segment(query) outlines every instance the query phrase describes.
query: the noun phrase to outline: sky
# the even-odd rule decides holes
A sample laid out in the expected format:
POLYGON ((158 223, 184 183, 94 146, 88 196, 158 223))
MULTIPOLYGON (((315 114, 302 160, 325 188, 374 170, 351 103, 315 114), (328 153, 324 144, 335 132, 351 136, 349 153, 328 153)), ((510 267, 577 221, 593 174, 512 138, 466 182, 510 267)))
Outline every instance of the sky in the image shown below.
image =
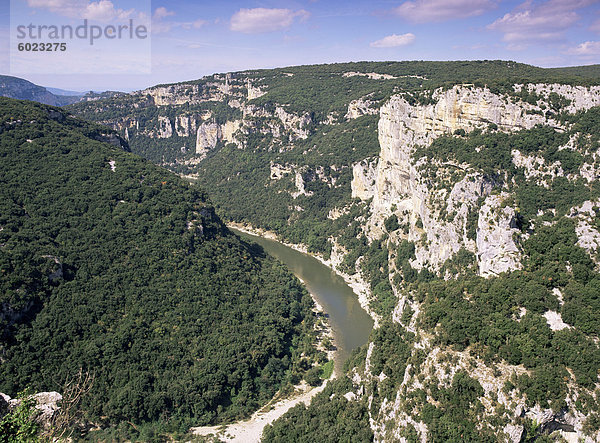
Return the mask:
MULTIPOLYGON (((546 67, 570 66, 600 63, 600 0, 542 0, 514 1, 486 0, 330 0, 185 1, 181 0, 0 0, 0 73, 22 77, 40 85, 73 90, 135 90, 157 84, 193 80, 212 73, 307 64, 357 61, 448 60, 505 59, 546 67), (69 41, 67 52, 40 55, 17 50, 16 31, 16 25, 41 24, 81 24, 85 19, 102 29, 135 20, 149 28, 148 38, 111 40, 101 38, 90 45, 89 40, 69 41)), ((59 42, 47 39, 38 38, 37 42, 59 42)))

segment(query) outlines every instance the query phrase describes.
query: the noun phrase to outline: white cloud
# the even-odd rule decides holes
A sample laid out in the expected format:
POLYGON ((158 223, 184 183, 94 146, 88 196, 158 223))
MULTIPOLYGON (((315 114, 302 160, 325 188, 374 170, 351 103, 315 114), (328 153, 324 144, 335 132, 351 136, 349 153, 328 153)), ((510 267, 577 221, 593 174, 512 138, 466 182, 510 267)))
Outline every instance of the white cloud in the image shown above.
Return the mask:
POLYGON ((496 7, 495 1, 489 0, 416 0, 414 1, 406 1, 393 10, 394 13, 410 21, 418 23, 433 22, 438 22, 480 15, 487 11, 496 7))
POLYGON ((241 9, 232 16, 230 23, 230 30, 249 34, 258 33, 271 32, 285 29, 291 26, 296 18, 303 20, 307 18, 310 14, 306 10, 293 11, 289 9, 279 9, 256 8, 252 9, 241 9))
POLYGON ((153 15, 153 20, 161 20, 167 17, 176 15, 175 14, 175 12, 171 11, 169 11, 164 7, 161 6, 156 9, 153 15))
POLYGON ((408 33, 400 35, 392 34, 381 39, 370 43, 370 46, 376 48, 385 48, 405 46, 411 44, 415 39, 415 35, 411 33, 408 33))
POLYGON ((578 21, 580 17, 576 11, 597 1, 598 0, 550 0, 540 3, 534 3, 529 0, 522 4, 512 12, 505 15, 487 26, 488 29, 504 33, 503 41, 507 42, 509 48, 517 48, 522 49, 532 42, 556 42, 564 39, 565 32, 578 21))
POLYGON ((99 0, 101 1, 89 3, 86 7, 83 13, 83 18, 105 22, 117 19, 123 20, 124 19, 128 19, 135 11, 132 9, 126 11, 122 9, 116 9, 110 0, 99 0))
POLYGON ((167 10, 165 7, 158 7, 155 11, 152 18, 152 34, 158 34, 170 32, 173 28, 182 28, 187 30, 192 29, 198 29, 207 23, 205 20, 199 19, 192 21, 188 21, 184 22, 180 21, 166 21, 163 19, 176 15, 175 12, 167 10))
POLYGON ((572 55, 585 56, 600 55, 600 41, 587 41, 580 44, 576 47, 568 49, 565 53, 572 55))
POLYGON ((32 8, 36 8, 45 9, 56 14, 71 18, 86 19, 105 22, 117 19, 121 20, 129 18, 136 12, 132 9, 126 10, 115 8, 114 4, 109 0, 87 1, 89 0, 27 0, 28 5, 32 8))

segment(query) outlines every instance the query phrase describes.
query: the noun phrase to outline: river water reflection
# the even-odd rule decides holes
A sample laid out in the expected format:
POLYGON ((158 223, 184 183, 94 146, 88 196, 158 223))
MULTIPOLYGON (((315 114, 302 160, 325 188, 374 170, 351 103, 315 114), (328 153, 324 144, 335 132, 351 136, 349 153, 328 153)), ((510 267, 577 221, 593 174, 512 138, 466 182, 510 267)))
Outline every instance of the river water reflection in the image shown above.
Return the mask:
POLYGON ((329 316, 329 322, 332 328, 337 349, 336 372, 341 373, 341 365, 350 354, 352 350, 367 343, 370 333, 373 328, 373 320, 361 307, 355 294, 342 278, 315 258, 295 250, 276 241, 245 233, 234 228, 229 228, 243 239, 248 239, 262 246, 265 251, 283 263, 299 278, 304 282, 307 288, 329 316))

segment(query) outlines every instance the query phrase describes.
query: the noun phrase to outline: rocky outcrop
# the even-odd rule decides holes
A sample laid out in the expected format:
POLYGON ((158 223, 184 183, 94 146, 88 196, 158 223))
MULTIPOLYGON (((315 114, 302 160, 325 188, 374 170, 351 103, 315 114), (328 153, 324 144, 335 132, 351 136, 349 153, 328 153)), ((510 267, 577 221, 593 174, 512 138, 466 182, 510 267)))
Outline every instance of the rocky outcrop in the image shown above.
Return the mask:
POLYGON ((216 81, 206 81, 202 84, 194 83, 181 83, 164 86, 158 86, 146 89, 136 93, 138 96, 147 97, 152 105, 160 107, 163 106, 174 106, 189 104, 198 104, 208 102, 213 102, 222 101, 232 94, 234 89, 236 89, 236 95, 239 95, 238 88, 232 85, 229 78, 218 78, 218 76, 214 76, 216 81))
POLYGON ((355 119, 365 115, 375 115, 379 113, 379 110, 376 106, 376 102, 368 100, 362 99, 357 99, 359 100, 354 100, 349 103, 346 115, 345 116, 346 119, 355 119))
POLYGON ((311 117, 307 114, 300 116, 287 112, 284 108, 278 106, 275 111, 275 115, 281 122, 285 130, 291 132, 292 136, 292 139, 306 139, 309 134, 307 127, 311 122, 311 117))
MULTIPOLYGON (((540 122, 541 116, 526 114, 521 107, 508 102, 486 90, 458 86, 444 92, 438 90, 435 94, 438 100, 435 105, 413 106, 401 97, 393 97, 381 110, 379 125, 379 138, 381 149, 377 169, 369 229, 372 238, 382 234, 381 223, 390 214, 392 205, 397 208, 398 216, 406 214, 404 222, 411 227, 408 238, 417 244, 415 267, 427 266, 437 268, 461 248, 476 252, 479 246, 486 248, 477 254, 484 257, 484 268, 479 269, 483 274, 490 271, 487 267, 489 253, 497 259, 500 251, 490 249, 490 244, 482 241, 475 243, 466 236, 467 213, 474 208, 479 199, 487 197, 495 186, 494 182, 478 173, 469 171, 468 165, 437 164, 439 174, 445 169, 453 173, 457 171, 464 177, 449 188, 435 188, 424 173, 425 166, 412 157, 415 147, 428 145, 436 137, 461 129, 467 131, 494 123, 508 130, 531 127, 540 122)), ((511 238, 515 228, 503 224, 493 226, 493 233, 486 231, 484 238, 511 238)), ((358 190, 361 167, 357 166, 353 182, 358 190)), ((507 269, 516 266, 518 260, 506 259, 507 269)))
POLYGON ((366 159, 353 165, 353 177, 351 182, 352 198, 358 198, 362 200, 367 200, 374 197, 376 193, 377 166, 378 160, 376 159, 372 160, 366 159))
POLYGON ((158 116, 158 126, 156 134, 157 138, 170 138, 173 134, 173 127, 171 122, 169 118, 164 116, 158 116))
POLYGON ((537 178, 536 182, 541 186, 548 187, 550 183, 555 177, 565 175, 560 163, 559 161, 555 162, 551 165, 546 165, 545 160, 541 157, 529 155, 523 155, 519 150, 512 150, 512 160, 514 165, 519 168, 523 168, 526 179, 537 178))
POLYGON ((191 136, 197 132, 197 117, 194 115, 187 115, 178 115, 175 120, 175 129, 178 136, 183 137, 187 137, 191 136))
POLYGON ((139 120, 136 118, 132 118, 126 117, 115 121, 109 122, 103 122, 108 125, 113 129, 117 131, 124 131, 125 136, 125 140, 129 140, 129 129, 139 130, 139 120))
MULTIPOLYGON (((421 162, 412 156, 418 146, 427 146, 440 135, 453 133, 458 130, 469 132, 476 128, 487 128, 491 123, 505 131, 531 128, 537 124, 559 125, 544 116, 535 105, 513 101, 484 89, 467 86, 456 86, 448 90, 436 90, 433 95, 435 103, 427 105, 411 105, 401 96, 394 96, 381 108, 378 130, 381 149, 375 172, 371 163, 364 161, 353 165, 352 196, 366 200, 372 197, 371 214, 365 230, 369 238, 377 238, 384 233, 383 222, 394 210, 400 221, 410 227, 408 239, 416 243, 416 267, 428 267, 436 269, 463 247, 477 254, 480 274, 487 276, 520 268, 518 246, 513 239, 518 231, 516 209, 509 207, 500 208, 499 196, 488 197, 496 185, 493 181, 472 170, 470 166, 446 163, 433 165, 421 162), (467 215, 474 210, 479 211, 476 241, 467 237, 467 215), (431 181, 427 169, 435 168, 436 180, 431 181), (440 177, 449 177, 453 180, 440 187, 440 177), (488 198, 481 209, 479 200, 488 198)), ((525 169, 526 177, 536 177, 545 187, 557 176, 563 175, 560 162, 547 166, 542 158, 524 155, 514 149, 513 160, 515 166, 525 169)), ((593 105, 597 101, 598 91, 582 88, 557 88, 560 93, 571 94, 574 104, 573 111, 593 105)))
POLYGON ((92 135, 92 138, 103 143, 107 143, 120 148, 130 153, 130 148, 128 142, 115 133, 100 133, 92 135))
POLYGON ((382 145, 404 145, 410 147, 417 145, 428 145, 434 139, 443 134, 452 133, 460 128, 468 132, 478 127, 485 128, 492 122, 504 130, 530 128, 537 124, 547 122, 543 116, 526 112, 536 108, 532 105, 514 103, 485 89, 463 86, 456 86, 448 90, 436 90, 432 97, 437 103, 423 106, 419 105, 410 105, 402 96, 395 96, 381 109, 380 134, 380 143, 384 139, 382 145), (391 136, 395 140, 386 140, 391 136))
POLYGON ((521 268, 519 249, 515 242, 515 237, 521 232, 517 227, 517 217, 514 208, 502 205, 509 196, 505 194, 488 196, 479 211, 477 235, 477 252, 480 274, 486 277, 521 268))
POLYGON ((565 329, 569 329, 572 327, 564 322, 560 313, 550 310, 546 312, 545 311, 544 316, 551 330, 555 331, 559 331, 565 329))
POLYGON ((234 120, 232 121, 228 121, 224 123, 221 127, 221 131, 222 137, 225 142, 238 144, 239 147, 240 143, 236 140, 235 135, 240 129, 242 125, 242 120, 234 120))
MULTIPOLYGON (((270 180, 275 181, 281 180, 290 175, 297 191, 290 192, 291 197, 295 199, 302 195, 310 197, 314 193, 306 190, 306 184, 311 182, 318 181, 325 183, 328 187, 332 187, 336 186, 337 179, 329 175, 322 166, 314 167, 294 165, 295 164, 287 164, 283 165, 271 161, 270 166, 270 180)), ((303 211, 299 206, 289 206, 297 211, 303 211)), ((332 165, 331 170, 337 170, 336 166, 332 165)))
POLYGON ((200 90, 198 85, 181 84, 172 85, 163 87, 154 87, 141 91, 141 95, 146 95, 150 97, 153 104, 157 106, 176 105, 184 104, 190 102, 190 97, 199 96, 200 90))
MULTIPOLYGON (((554 94, 566 100, 559 104, 562 111, 573 113, 583 109, 588 109, 592 107, 600 105, 600 86, 582 87, 584 86, 575 86, 564 84, 555 84, 531 84, 527 85, 528 90, 544 97, 545 100, 552 102, 550 94, 554 94)), ((515 90, 520 91, 523 85, 516 85, 515 90)))
POLYGON ((196 154, 203 154, 210 150, 215 148, 218 141, 221 137, 221 131, 219 125, 215 123, 204 123, 199 126, 197 131, 196 146, 196 154))
POLYGON ((387 74, 383 74, 371 72, 370 73, 352 72, 346 72, 341 76, 346 77, 362 76, 375 80, 385 80, 396 79, 397 77, 387 74))
POLYGON ((593 261, 600 267, 600 233, 597 229, 594 221, 600 214, 600 201, 586 201, 580 205, 571 209, 569 216, 575 218, 577 222, 575 229, 578 239, 577 244, 587 251, 593 261))
POLYGON ((266 91, 265 91, 258 87, 253 87, 250 79, 248 79, 247 82, 247 100, 252 100, 260 97, 266 94, 266 91))
POLYGON ((305 167, 298 168, 294 168, 294 183, 297 191, 291 193, 291 197, 295 199, 302 195, 309 197, 313 195, 313 192, 305 190, 306 183, 313 181, 317 178, 316 177, 313 171, 305 167))
POLYGON ((60 409, 60 403, 63 398, 61 394, 54 392, 43 392, 35 394, 34 398, 36 401, 36 408, 39 412, 36 420, 44 427, 51 425, 53 419, 60 409))
POLYGON ((275 163, 271 162, 270 167, 270 179, 273 180, 279 180, 285 176, 293 172, 293 168, 290 166, 286 165, 282 165, 275 163))
MULTIPOLYGON (((45 431, 51 427, 56 416, 60 410, 60 403, 63 399, 62 395, 57 392, 42 392, 32 395, 32 397, 35 401, 35 405, 36 413, 33 418, 45 431)), ((14 409, 21 404, 22 400, 20 399, 11 399, 11 397, 3 393, 0 393, 0 418, 14 409)))

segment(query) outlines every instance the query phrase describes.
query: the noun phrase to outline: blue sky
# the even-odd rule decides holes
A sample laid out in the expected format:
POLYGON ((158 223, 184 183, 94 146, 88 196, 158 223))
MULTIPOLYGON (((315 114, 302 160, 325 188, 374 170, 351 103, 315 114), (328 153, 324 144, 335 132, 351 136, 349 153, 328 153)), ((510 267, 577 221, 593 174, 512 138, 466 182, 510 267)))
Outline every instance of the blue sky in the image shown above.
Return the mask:
MULTIPOLYGON (((443 60, 508 59, 544 67, 567 66, 600 63, 600 0, 544 0, 533 1, 459 0, 361 1, 357 0, 253 1, 200 1, 64 0, 12 0, 31 11, 37 19, 63 17, 70 20, 92 18, 104 23, 122 17, 136 17, 145 10, 152 14, 151 74, 127 74, 108 64, 102 73, 74 74, 68 62, 64 64, 64 74, 27 73, 18 75, 39 84, 75 90, 138 89, 155 84, 189 80, 217 72, 306 64, 370 60, 443 60)), ((0 49, 0 72, 9 74, 9 0, 1 0, 0 30, 4 35, 0 49)), ((113 63, 119 63, 118 56, 127 54, 127 45, 122 43, 105 50, 113 63)))

